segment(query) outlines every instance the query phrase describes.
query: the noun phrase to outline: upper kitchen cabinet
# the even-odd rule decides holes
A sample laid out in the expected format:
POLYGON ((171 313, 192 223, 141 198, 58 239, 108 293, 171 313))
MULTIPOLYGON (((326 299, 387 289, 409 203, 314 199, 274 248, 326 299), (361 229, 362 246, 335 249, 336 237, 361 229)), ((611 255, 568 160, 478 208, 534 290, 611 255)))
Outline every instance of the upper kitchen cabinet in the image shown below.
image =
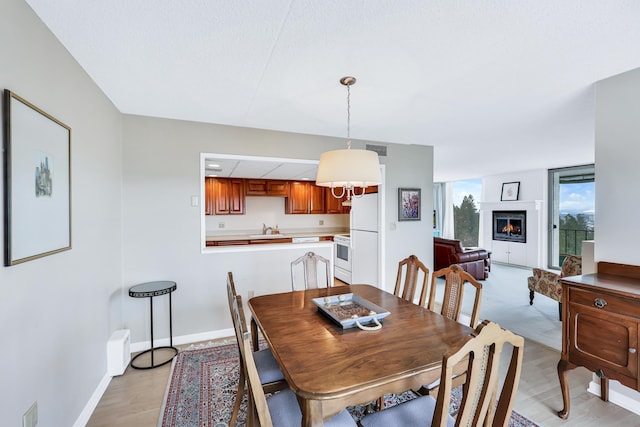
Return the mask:
MULTIPOLYGON (((325 212, 328 214, 338 214, 349 213, 349 207, 343 206, 343 202, 347 200, 346 194, 341 198, 337 198, 333 197, 331 188, 325 188, 325 212)), ((339 194, 341 190, 339 189, 334 190, 339 194)))
POLYGON ((317 186, 315 184, 308 182, 293 181, 289 183, 289 193, 285 203, 285 214, 321 214, 325 213, 325 188, 317 186))
POLYGON ((208 177, 205 180, 205 214, 210 215, 241 215, 245 214, 245 200, 244 179, 238 179, 218 178, 208 177))
POLYGON ((289 182, 284 180, 249 179, 245 179, 245 195, 250 196, 268 196, 287 197, 289 194, 289 182))

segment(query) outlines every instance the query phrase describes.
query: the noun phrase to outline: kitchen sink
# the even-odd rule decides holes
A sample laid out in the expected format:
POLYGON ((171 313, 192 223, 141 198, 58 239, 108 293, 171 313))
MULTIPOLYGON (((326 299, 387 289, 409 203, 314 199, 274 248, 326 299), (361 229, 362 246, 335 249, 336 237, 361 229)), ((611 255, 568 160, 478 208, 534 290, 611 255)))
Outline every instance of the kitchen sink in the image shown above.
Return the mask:
POLYGON ((267 234, 265 235, 261 234, 257 234, 255 235, 249 235, 249 238, 256 239, 269 239, 286 238, 286 236, 282 234, 267 234))

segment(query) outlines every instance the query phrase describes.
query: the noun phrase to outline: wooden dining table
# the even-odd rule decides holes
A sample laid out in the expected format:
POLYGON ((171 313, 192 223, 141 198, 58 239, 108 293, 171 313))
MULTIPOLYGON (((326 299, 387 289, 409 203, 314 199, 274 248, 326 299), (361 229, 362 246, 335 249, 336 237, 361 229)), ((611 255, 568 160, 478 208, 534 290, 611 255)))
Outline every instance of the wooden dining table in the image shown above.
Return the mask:
POLYGON ((351 405, 366 404, 385 394, 398 393, 430 383, 439 378, 443 354, 457 348, 457 343, 472 332, 471 328, 370 285, 350 285, 258 296, 248 300, 254 321, 268 343, 291 389, 297 396, 302 413, 302 427, 322 426, 324 421, 351 405), (367 331, 356 328, 345 329, 319 311, 312 299, 347 293, 352 293, 390 312, 382 321, 382 328, 375 331, 367 331))

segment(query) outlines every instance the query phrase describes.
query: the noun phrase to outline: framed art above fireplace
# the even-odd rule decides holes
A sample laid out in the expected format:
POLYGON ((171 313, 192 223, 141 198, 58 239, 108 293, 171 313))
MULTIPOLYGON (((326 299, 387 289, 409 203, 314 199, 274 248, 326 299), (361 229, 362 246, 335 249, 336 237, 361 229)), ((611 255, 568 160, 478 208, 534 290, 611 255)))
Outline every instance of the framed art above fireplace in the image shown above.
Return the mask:
POLYGON ((519 197, 519 190, 520 182, 507 182, 502 184, 501 201, 517 201, 519 197))

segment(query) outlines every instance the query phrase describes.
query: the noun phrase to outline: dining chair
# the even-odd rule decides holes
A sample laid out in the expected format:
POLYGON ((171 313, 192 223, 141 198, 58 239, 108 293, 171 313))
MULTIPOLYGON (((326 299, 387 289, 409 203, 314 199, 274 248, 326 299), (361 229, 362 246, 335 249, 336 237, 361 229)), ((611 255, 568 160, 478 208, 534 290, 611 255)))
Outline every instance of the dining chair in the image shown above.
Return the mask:
MULTIPOLYGON (((475 291, 474 303, 469 323, 470 327, 475 328, 478 324, 482 290, 482 284, 477 281, 473 276, 465 271, 457 263, 450 266, 439 270, 433 273, 431 289, 427 308, 432 311, 435 311, 436 290, 437 277, 445 277, 445 287, 443 299, 441 306, 440 314, 457 321, 460 321, 461 308, 463 300, 464 288, 465 283, 470 283, 473 287, 475 291)), ((440 379, 423 386, 417 392, 421 394, 437 395, 440 379)), ((459 378, 454 378, 454 386, 462 384, 465 380, 462 372, 459 372, 459 378)))
MULTIPOLYGON (((289 389, 285 389, 266 397, 264 388, 260 385, 262 380, 257 367, 257 363, 246 324, 242 302, 242 297, 238 295, 232 302, 232 315, 234 319, 234 328, 239 345, 241 365, 244 367, 249 389, 249 403, 247 411, 247 419, 257 416, 258 425, 262 427, 270 427, 274 426, 283 427, 299 427, 302 423, 302 414, 295 394, 289 389)), ((356 427, 356 423, 348 411, 344 410, 324 423, 325 426, 337 427, 341 426, 356 427)))
POLYGON ((423 276, 420 295, 419 305, 424 307, 428 291, 429 270, 415 255, 411 255, 399 262, 396 283, 394 291, 395 295, 413 303, 418 287, 418 281, 421 271, 423 276))
POLYGON ((394 425, 443 427, 462 426, 508 426, 520 377, 522 366, 524 339, 510 331, 502 329, 496 322, 483 321, 470 336, 463 340, 458 350, 445 354, 443 358, 439 392, 436 399, 429 395, 421 396, 381 411, 365 416, 359 423, 364 427, 385 427, 394 425), (466 381, 462 387, 462 396, 459 409, 455 417, 449 414, 454 372, 459 365, 464 365, 466 372, 466 381), (511 357, 501 391, 498 394, 499 384, 499 367, 505 344, 511 344, 511 357))
POLYGON ((291 271, 292 289, 293 291, 297 290, 295 277, 296 277, 296 267, 300 264, 302 264, 304 283, 304 289, 314 289, 319 287, 320 283, 318 279, 318 264, 324 263, 325 269, 325 274, 326 282, 324 287, 332 287, 332 277, 329 260, 312 252, 308 252, 291 262, 291 271))
MULTIPOLYGON (((398 269, 396 283, 394 291, 394 295, 413 303, 418 287, 418 281, 421 271, 423 276, 421 286, 419 305, 424 307, 428 291, 429 270, 415 255, 411 255, 398 263, 398 269)), ((377 399, 375 406, 377 411, 384 409, 384 395, 377 399)))
POLYGON ((477 281, 474 277, 465 271, 457 263, 434 272, 432 277, 430 293, 427 308, 432 311, 435 311, 437 279, 440 277, 445 277, 445 288, 440 313, 449 318, 458 321, 460 320, 461 309, 463 300, 464 288, 465 283, 470 283, 475 290, 475 294, 473 307, 469 324, 470 327, 474 328, 478 325, 480 307, 482 292, 482 284, 477 281))
MULTIPOLYGON (((270 349, 264 349, 256 351, 252 350, 254 362, 263 389, 265 393, 272 393, 288 387, 283 375, 270 349)), ((239 412, 245 388, 246 374, 246 370, 243 363, 243 358, 240 358, 239 369, 239 381, 231 418, 229 424, 230 427, 235 426, 239 412)), ((234 314, 233 307, 235 303, 236 299, 241 297, 236 292, 232 272, 228 272, 227 279, 227 292, 230 311, 235 329, 237 318, 234 314)), ((242 342, 238 341, 238 348, 241 349, 242 342)))

